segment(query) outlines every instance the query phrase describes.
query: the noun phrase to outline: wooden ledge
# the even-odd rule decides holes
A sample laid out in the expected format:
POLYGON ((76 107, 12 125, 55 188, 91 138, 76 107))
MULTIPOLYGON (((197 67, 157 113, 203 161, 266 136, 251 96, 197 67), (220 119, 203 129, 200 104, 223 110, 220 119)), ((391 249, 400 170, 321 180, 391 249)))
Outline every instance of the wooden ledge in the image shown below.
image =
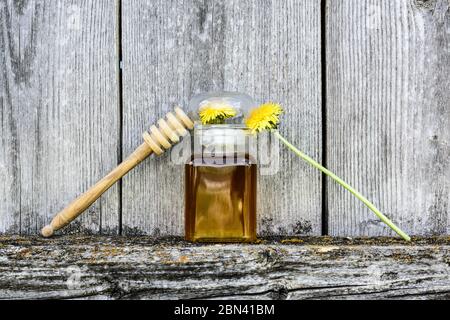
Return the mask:
POLYGON ((167 298, 266 299, 383 299, 391 298, 424 299, 450 299, 450 237, 415 238, 410 244, 394 238, 359 238, 355 239, 323 237, 264 239, 256 244, 191 244, 176 238, 157 239, 149 237, 98 237, 66 236, 50 239, 30 237, 4 236, 0 238, 0 298, 49 298, 130 299, 134 298, 155 299, 167 298))

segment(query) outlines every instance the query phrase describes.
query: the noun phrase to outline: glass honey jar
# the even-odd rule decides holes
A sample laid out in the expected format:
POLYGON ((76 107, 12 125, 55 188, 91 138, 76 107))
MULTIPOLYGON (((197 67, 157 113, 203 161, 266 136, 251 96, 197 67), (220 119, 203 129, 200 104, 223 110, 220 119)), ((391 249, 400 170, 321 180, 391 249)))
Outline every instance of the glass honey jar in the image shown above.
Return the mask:
POLYGON ((256 156, 256 138, 242 122, 246 110, 253 106, 253 101, 246 95, 234 93, 215 93, 193 98, 191 110, 201 108, 202 104, 213 101, 215 103, 227 103, 237 110, 236 116, 220 124, 206 124, 196 121, 194 129, 191 135, 191 155, 185 166, 185 236, 186 240, 197 242, 251 242, 256 240, 257 169, 256 156))

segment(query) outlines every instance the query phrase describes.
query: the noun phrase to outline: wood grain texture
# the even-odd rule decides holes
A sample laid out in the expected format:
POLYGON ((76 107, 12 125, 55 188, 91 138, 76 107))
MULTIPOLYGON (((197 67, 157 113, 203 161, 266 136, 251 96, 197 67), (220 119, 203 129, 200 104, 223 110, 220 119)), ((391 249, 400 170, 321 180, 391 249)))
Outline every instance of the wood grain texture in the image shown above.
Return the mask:
MULTIPOLYGON (((117 164, 119 119, 117 93, 116 5, 114 1, 8 1, 0 1, 0 181, 0 233, 36 234, 59 211, 69 202, 100 178, 117 164)), ((115 232, 118 228, 118 188, 114 187, 70 228, 78 231, 93 232, 115 232)))
POLYGON ((48 240, 34 238, 0 237, 0 299, 43 299, 47 298, 104 299, 309 299, 450 299, 449 238, 416 239, 410 244, 390 239, 361 239, 301 238, 279 241, 264 241, 260 244, 246 245, 194 245, 178 240, 165 240, 143 237, 122 238, 93 237, 64 237, 48 240))
MULTIPOLYGON (((319 1, 183 1, 179 0, 161 1, 137 1, 123 2, 123 122, 124 126, 123 149, 126 155, 136 146, 140 133, 175 104, 186 105, 190 97, 199 92, 218 90, 241 91, 253 96, 258 102, 272 100, 282 103, 287 112, 281 130, 290 140, 319 161, 321 153, 320 6, 319 1)), ((259 189, 259 234, 321 234, 321 184, 320 175, 283 148, 280 152, 280 171, 274 176, 260 176, 259 189)), ((172 166, 167 155, 157 160, 149 159, 126 177, 123 182, 123 230, 125 234, 179 235, 183 233, 183 171, 181 166, 172 166)))
MULTIPOLYGON (((327 143, 328 167, 363 193, 382 211, 405 231, 415 235, 447 234, 450 230, 450 62, 450 10, 448 0, 422 1, 359 1, 345 0, 341 1, 328 1, 326 14, 327 32, 327 124, 328 138, 327 143)), ((393 233, 368 210, 348 193, 330 181, 328 185, 329 229, 331 235, 392 235, 393 233)))

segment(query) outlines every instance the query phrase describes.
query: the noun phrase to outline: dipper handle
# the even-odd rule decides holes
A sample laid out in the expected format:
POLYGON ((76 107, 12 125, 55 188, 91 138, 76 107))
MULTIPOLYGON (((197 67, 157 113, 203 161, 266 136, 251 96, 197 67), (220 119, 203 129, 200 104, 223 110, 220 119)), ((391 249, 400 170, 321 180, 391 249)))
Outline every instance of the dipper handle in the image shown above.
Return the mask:
POLYGON ((113 170, 84 193, 74 200, 53 218, 50 224, 44 227, 41 232, 44 237, 51 237, 55 231, 67 225, 82 213, 118 180, 150 155, 153 153, 159 155, 163 153, 165 149, 169 149, 173 143, 178 142, 180 137, 188 133, 187 129, 193 129, 193 123, 185 113, 178 106, 175 110, 175 115, 169 112, 166 117, 167 122, 163 119, 158 120, 159 128, 154 125, 150 128, 150 132, 144 132, 143 137, 145 142, 141 144, 138 148, 113 170))

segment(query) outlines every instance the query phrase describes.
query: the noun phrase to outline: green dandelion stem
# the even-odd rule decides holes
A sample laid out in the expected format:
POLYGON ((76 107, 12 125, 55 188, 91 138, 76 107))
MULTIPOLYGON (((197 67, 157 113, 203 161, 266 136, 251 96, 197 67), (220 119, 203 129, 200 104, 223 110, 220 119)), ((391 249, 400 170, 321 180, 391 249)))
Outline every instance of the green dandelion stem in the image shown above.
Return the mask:
POLYGON ((285 139, 277 130, 273 130, 273 132, 277 138, 281 141, 290 149, 301 158, 334 180, 361 201, 381 219, 388 226, 405 240, 410 242, 411 238, 399 228, 387 217, 378 210, 373 204, 357 191, 336 175, 308 156, 299 150, 285 139))

